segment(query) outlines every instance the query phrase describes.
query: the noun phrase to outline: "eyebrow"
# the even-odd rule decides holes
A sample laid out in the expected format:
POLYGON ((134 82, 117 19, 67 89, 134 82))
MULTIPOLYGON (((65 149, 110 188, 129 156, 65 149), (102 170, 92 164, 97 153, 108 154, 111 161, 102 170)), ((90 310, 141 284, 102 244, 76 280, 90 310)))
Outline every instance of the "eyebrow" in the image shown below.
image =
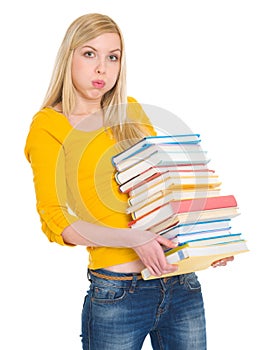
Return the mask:
MULTIPOLYGON (((81 48, 90 48, 95 51, 97 51, 97 49, 89 45, 86 45, 81 48)), ((117 51, 121 52, 121 49, 117 48, 118 49, 109 50, 111 51, 108 51, 112 53, 117 51)))

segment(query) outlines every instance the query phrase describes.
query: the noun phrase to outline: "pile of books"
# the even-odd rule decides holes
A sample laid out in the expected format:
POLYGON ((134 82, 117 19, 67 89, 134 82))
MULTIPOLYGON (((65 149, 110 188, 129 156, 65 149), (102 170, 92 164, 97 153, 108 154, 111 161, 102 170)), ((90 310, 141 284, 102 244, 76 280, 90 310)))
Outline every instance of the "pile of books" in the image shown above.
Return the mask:
MULTIPOLYGON (((148 136, 126 150, 116 155, 111 159, 116 170, 115 177, 121 192, 128 194, 128 204, 127 213, 131 215, 132 219, 129 223, 129 227, 139 229, 148 230, 172 240, 178 244, 177 248, 165 250, 167 261, 172 264, 178 264, 178 270, 167 276, 192 272, 204 269, 210 266, 214 261, 248 251, 247 244, 240 233, 231 233, 231 220, 239 214, 237 203, 234 195, 221 195, 221 183, 219 177, 214 170, 209 167, 210 160, 207 156, 207 152, 201 148, 200 134, 183 134, 181 135, 157 136, 148 136)), ((144 279, 157 278, 150 275, 148 269, 143 269, 142 274, 144 279)))

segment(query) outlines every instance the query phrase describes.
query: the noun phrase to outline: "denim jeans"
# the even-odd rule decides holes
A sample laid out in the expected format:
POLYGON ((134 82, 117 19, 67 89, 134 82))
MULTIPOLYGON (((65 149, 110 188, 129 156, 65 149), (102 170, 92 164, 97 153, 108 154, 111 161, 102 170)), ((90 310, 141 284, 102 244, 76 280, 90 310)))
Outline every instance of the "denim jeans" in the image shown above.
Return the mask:
POLYGON ((85 298, 82 313, 82 338, 83 350, 140 350, 146 336, 150 334, 153 350, 206 350, 206 333, 204 307, 201 291, 201 287, 196 275, 193 273, 166 278, 145 281, 137 279, 136 275, 112 272, 102 269, 96 271, 109 276, 133 276, 132 281, 110 280, 89 274, 90 288, 85 298))

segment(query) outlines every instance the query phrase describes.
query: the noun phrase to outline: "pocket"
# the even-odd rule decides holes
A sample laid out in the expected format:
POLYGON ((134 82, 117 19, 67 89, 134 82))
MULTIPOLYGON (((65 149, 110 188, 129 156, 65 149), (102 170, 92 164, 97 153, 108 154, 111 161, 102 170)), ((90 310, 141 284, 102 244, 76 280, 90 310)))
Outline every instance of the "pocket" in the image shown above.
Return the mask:
POLYGON ((196 274, 193 272, 194 273, 185 274, 184 277, 184 285, 189 291, 193 292, 197 292, 201 291, 201 285, 196 274))
POLYGON ((125 288, 118 287, 112 286, 94 286, 92 289, 92 297, 91 299, 93 303, 109 304, 116 303, 125 299, 127 294, 125 288))

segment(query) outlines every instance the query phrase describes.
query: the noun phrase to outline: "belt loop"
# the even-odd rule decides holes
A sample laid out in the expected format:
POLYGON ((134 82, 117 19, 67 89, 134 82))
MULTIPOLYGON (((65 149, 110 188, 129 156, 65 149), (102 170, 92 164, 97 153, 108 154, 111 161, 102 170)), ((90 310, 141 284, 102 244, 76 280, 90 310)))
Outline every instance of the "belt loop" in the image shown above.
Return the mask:
POLYGON ((182 285, 184 284, 185 280, 184 276, 185 277, 182 273, 181 275, 177 276, 179 277, 179 284, 182 285))
POLYGON ((91 277, 90 269, 87 269, 87 278, 89 282, 92 282, 91 277))
POLYGON ((137 277, 137 273, 136 275, 134 272, 132 281, 129 291, 129 293, 134 293, 135 287, 136 287, 138 278, 137 277))

